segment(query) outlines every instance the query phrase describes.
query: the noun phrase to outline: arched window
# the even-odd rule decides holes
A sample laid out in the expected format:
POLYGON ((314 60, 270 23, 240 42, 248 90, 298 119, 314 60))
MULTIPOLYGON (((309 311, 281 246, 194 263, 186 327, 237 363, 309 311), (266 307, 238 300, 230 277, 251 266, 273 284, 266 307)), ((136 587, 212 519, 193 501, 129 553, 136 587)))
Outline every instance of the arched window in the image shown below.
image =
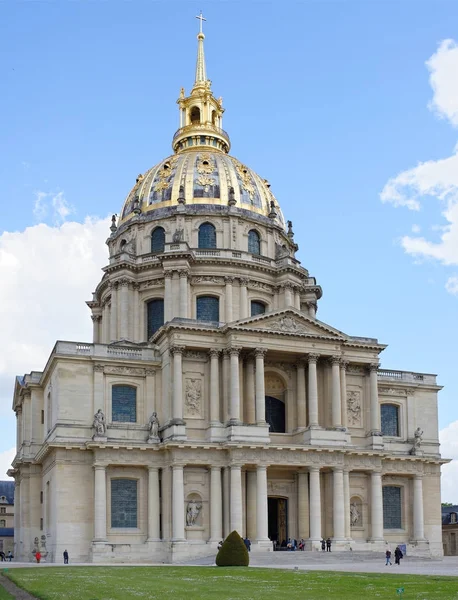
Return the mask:
POLYGON ((137 480, 133 479, 111 479, 111 528, 137 528, 138 497, 137 490, 137 480))
POLYGON ((198 248, 203 249, 216 248, 216 228, 210 223, 207 222, 200 225, 198 233, 198 248))
POLYGON ((201 321, 214 322, 219 322, 219 299, 215 297, 209 296, 202 296, 197 298, 197 302, 196 309, 197 320, 201 321))
POLYGON ((402 529, 402 515, 401 492, 401 488, 398 486, 383 486, 383 517, 384 529, 402 529))
POLYGON ((155 299, 148 302, 147 307, 147 340, 164 324, 164 299, 155 299))
POLYGON ((282 401, 277 398, 269 396, 265 396, 265 415, 266 421, 270 427, 270 433, 283 433, 286 431, 285 426, 286 421, 285 418, 285 405, 282 401))
POLYGON ((397 405, 389 404, 381 404, 381 429, 382 435, 386 436, 390 436, 399 437, 399 408, 397 405))
POLYGON ((114 385, 112 388, 112 422, 131 422, 135 423, 137 419, 137 400, 136 395, 137 391, 135 387, 127 385, 114 385))
POLYGON ((250 230, 248 234, 248 252, 255 254, 260 254, 260 237, 257 231, 253 230, 250 230))
POLYGON ((216 112, 214 109, 212 112, 212 124, 216 126, 217 124, 217 119, 216 112))
POLYGON ((190 115, 190 119, 192 124, 196 123, 200 123, 201 119, 200 118, 200 109, 196 106, 195 106, 191 108, 190 115))
POLYGON ((264 303, 257 301, 251 301, 251 316, 255 316, 257 315, 264 314, 266 309, 266 307, 264 303))
POLYGON ((152 231, 151 238, 151 252, 163 252, 165 245, 165 230, 161 227, 157 227, 152 231))

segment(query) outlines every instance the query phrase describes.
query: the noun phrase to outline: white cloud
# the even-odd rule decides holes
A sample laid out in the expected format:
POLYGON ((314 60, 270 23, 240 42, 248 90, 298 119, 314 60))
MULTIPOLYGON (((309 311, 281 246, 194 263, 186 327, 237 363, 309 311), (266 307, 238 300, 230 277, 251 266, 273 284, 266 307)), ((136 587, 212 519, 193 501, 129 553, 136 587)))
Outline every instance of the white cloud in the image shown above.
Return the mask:
POLYGON ((455 459, 450 463, 442 466, 441 489, 441 494, 442 502, 451 502, 458 505, 458 421, 455 421, 440 431, 439 436, 441 447, 441 455, 445 458, 450 458, 455 459))
MULTIPOLYGON (((411 210, 419 211, 425 201, 437 200, 439 206, 438 217, 443 219, 441 224, 431 223, 431 231, 440 233, 439 239, 430 239, 418 235, 402 237, 401 244, 405 252, 419 259, 434 259, 445 265, 458 265, 458 143, 450 157, 420 163, 415 167, 404 171, 389 180, 385 185, 380 195, 381 200, 392 204, 396 207, 404 206, 411 210)), ((430 73, 430 83, 433 90, 433 97, 429 104, 429 108, 442 118, 446 119, 453 126, 458 126, 458 44, 454 41, 449 39, 441 42, 437 51, 426 63, 430 73)), ((450 277, 445 286, 448 292, 458 295, 456 277, 450 277)), ((412 225, 412 234, 420 234, 420 226, 412 225)))
POLYGON ((14 447, 0 453, 0 480, 7 480, 9 479, 6 474, 8 469, 10 469, 12 461, 16 453, 16 448, 14 447))
MULTIPOLYGON (((83 223, 69 222, 54 226, 39 224, 28 228, 21 232, 4 232, 0 237, 0 279, 2 286, 0 297, 0 313, 2 317, 2 339, 9 342, 0 346, 0 439, 11 440, 11 432, 15 427, 11 403, 15 376, 42 369, 57 339, 90 341, 92 333, 90 312, 84 301, 91 299, 91 294, 102 275, 100 269, 109 261, 105 241, 109 233, 110 218, 100 219, 87 218, 83 223)), ((65 209, 60 214, 65 215, 65 209)))
POLYGON ((58 225, 63 223, 69 215, 75 212, 74 207, 66 200, 62 191, 57 193, 50 193, 39 191, 35 191, 35 201, 33 211, 35 218, 39 221, 45 221, 49 216, 53 224, 58 225))
POLYGON ((447 279, 446 286, 445 286, 447 291, 452 294, 458 296, 458 276, 452 276, 447 279))

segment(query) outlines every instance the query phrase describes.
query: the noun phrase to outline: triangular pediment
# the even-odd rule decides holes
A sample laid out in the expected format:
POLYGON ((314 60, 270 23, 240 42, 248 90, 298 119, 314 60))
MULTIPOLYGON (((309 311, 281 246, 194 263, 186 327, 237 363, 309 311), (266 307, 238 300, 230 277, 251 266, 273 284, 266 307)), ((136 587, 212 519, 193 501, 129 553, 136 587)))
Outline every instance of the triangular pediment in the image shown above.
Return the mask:
POLYGON ((348 336, 336 329, 315 319, 310 318, 294 308, 288 308, 244 319, 228 325, 229 329, 263 331, 280 334, 304 336, 313 336, 337 338, 343 340, 348 339, 348 336))

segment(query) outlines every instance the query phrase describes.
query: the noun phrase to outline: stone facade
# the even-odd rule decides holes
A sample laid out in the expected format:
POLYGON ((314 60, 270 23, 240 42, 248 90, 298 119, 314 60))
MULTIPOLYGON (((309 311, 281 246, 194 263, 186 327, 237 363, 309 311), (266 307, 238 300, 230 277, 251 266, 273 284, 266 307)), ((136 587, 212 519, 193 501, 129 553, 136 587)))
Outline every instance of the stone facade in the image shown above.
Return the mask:
POLYGON ((317 548, 322 537, 333 537, 333 548, 382 551, 386 544, 408 543, 409 554, 442 556, 437 395, 439 388, 434 375, 381 370, 378 361, 384 346, 375 339, 350 336, 315 318, 322 289, 297 259, 291 222, 286 223, 267 182, 228 154, 231 142, 222 128, 222 101, 214 98, 202 71, 203 37, 199 33, 198 75, 190 96, 179 95, 180 128, 174 138, 175 154, 137 179, 108 238, 109 262, 88 306, 93 314, 93 343, 57 342, 43 371, 17 377, 13 405, 17 418, 17 453, 11 473, 16 479, 15 552, 21 560, 31 560, 37 541, 44 547, 47 560, 60 560, 65 547, 74 561, 174 561, 184 557, 214 554, 218 542, 233 529, 252 540, 252 551, 272 551, 274 540, 305 538, 307 549, 317 548))

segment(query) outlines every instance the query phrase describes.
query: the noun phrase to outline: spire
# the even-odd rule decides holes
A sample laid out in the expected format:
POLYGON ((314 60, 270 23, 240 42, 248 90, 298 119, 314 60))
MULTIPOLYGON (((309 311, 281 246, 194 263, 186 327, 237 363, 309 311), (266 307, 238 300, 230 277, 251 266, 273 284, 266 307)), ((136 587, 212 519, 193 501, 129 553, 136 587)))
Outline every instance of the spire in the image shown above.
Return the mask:
POLYGON ((195 85, 203 84, 207 81, 205 60, 204 51, 204 44, 203 44, 205 37, 203 33, 202 28, 203 21, 206 21, 201 12, 199 16, 195 17, 200 20, 200 30, 197 36, 198 42, 198 47, 196 67, 195 85))

